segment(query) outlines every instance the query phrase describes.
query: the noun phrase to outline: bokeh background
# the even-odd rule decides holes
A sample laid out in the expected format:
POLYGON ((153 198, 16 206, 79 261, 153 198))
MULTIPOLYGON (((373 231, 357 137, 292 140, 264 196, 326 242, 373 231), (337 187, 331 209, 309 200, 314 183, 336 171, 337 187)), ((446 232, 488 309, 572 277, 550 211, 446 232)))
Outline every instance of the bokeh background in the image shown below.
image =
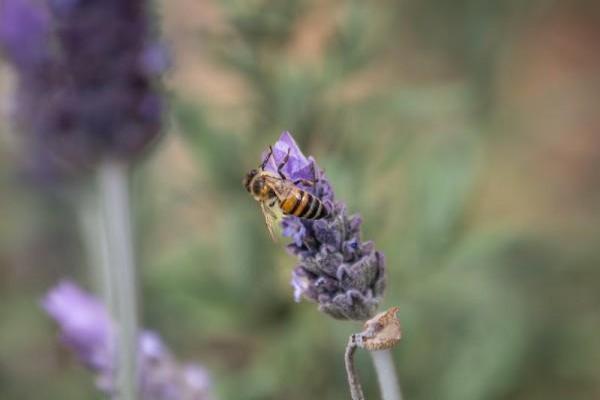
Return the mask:
MULTIPOLYGON (((308 154, 314 155, 327 173, 340 199, 364 218, 364 239, 373 239, 388 259, 388 287, 383 307, 399 305, 404 337, 394 354, 406 400, 545 399, 600 399, 600 5, 597 1, 513 0, 380 0, 372 2, 333 0, 163 0, 155 3, 162 33, 171 50, 174 62, 165 82, 170 100, 169 122, 162 140, 135 169, 133 181, 136 239, 143 304, 142 325, 159 331, 179 359, 198 360, 212 371, 220 399, 348 399, 342 355, 348 335, 361 328, 354 323, 335 321, 317 311, 315 304, 293 302, 289 279, 295 259, 269 240, 257 206, 240 185, 242 174, 257 164, 260 152, 284 130, 291 131, 308 154)), ((77 188, 38 186, 23 176, 19 134, 9 120, 15 75, 6 62, 0 64, 0 399, 68 399, 99 398, 91 376, 57 341, 57 328, 39 308, 39 298, 62 277, 71 277, 91 288, 85 245, 70 197, 77 188)), ((357 361, 369 400, 379 396, 369 357, 360 353, 357 361)))

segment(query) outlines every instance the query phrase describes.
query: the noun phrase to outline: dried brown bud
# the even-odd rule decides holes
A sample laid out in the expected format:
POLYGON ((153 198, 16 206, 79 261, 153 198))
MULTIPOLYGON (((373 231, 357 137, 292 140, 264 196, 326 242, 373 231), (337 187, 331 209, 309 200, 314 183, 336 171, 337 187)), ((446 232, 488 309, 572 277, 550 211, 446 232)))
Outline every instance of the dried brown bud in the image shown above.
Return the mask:
POLYGON ((399 311, 399 307, 393 307, 388 310, 378 314, 364 323, 364 330, 360 333, 355 335, 356 345, 371 351, 389 349, 393 347, 401 338, 401 329, 399 320, 396 314, 399 311))

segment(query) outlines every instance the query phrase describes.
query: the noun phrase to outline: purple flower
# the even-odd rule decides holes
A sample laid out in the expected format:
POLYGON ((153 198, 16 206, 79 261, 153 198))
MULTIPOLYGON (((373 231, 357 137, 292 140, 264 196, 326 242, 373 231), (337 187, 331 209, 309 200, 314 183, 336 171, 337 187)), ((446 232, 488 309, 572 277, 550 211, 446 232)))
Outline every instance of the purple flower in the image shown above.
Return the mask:
POLYGON ((182 377, 184 384, 182 385, 185 389, 183 396, 179 399, 200 400, 205 400, 214 399, 209 390, 212 386, 211 378, 207 370, 198 364, 190 364, 184 365, 182 371, 182 377))
MULTIPOLYGON (((115 332, 112 321, 103 305, 95 298, 82 290, 72 282, 64 281, 48 292, 42 302, 42 306, 46 311, 61 327, 61 340, 69 348, 75 352, 80 361, 97 374, 96 382, 99 389, 110 395, 114 395, 115 384, 114 380, 115 332)), ((139 338, 140 389, 143 400, 176 400, 180 399, 199 400, 213 400, 211 379, 206 370, 197 364, 188 364, 180 365, 157 334, 151 331, 143 331, 139 338)))
POLYGON ((50 20, 47 10, 31 0, 23 0, 17 1, 3 0, 0 4, 0 42, 3 46, 6 54, 23 73, 30 72, 25 70, 39 66, 48 55, 50 20))
MULTIPOLYGON (((310 180, 314 179, 315 173, 314 167, 315 167, 314 159, 305 157, 298 147, 295 141, 289 132, 283 132, 279 140, 272 146, 273 152, 265 166, 265 170, 276 173, 277 171, 277 166, 287 154, 289 149, 289 159, 282 170, 286 176, 293 180, 302 179, 310 180)), ((269 152, 267 149, 262 155, 263 161, 269 152)))
POLYGON ((140 337, 141 395, 144 400, 177 400, 181 399, 200 400, 208 400, 213 398, 211 392, 212 383, 208 372, 202 367, 196 364, 187 364, 180 366, 170 353, 157 334, 146 330, 140 337))
POLYGON ((50 291, 43 300, 42 305, 44 309, 61 327, 61 341, 68 347, 74 350, 84 364, 95 371, 106 370, 112 368, 111 354, 114 346, 113 337, 113 326, 106 310, 98 300, 83 291, 70 281, 63 281, 50 291))
MULTIPOLYGON (((291 284, 294 289, 294 297, 297 302, 303 297, 318 303, 320 310, 338 319, 367 320, 373 316, 383 295, 385 284, 385 263, 383 254, 375 250, 372 242, 362 242, 360 236, 361 217, 357 215, 348 216, 346 206, 341 202, 336 201, 331 185, 312 157, 305 157, 290 134, 285 131, 273 147, 273 151, 264 168, 276 174, 278 166, 289 151, 289 159, 282 171, 286 178, 295 181, 300 179, 313 181, 315 185, 299 185, 321 199, 331 212, 327 218, 316 220, 307 220, 292 216, 285 217, 282 222, 282 234, 294 240, 287 247, 290 252, 299 258, 299 263, 292 272, 291 284)), ((269 152, 264 152, 263 161, 269 152)))
POLYGON ((3 0, 0 7, 0 47, 15 67, 19 80, 16 98, 17 124, 25 134, 26 143, 31 149, 34 169, 45 174, 52 172, 59 174, 78 172, 83 167, 91 167, 107 157, 130 161, 134 159, 159 135, 164 105, 158 91, 157 78, 167 67, 166 53, 151 36, 147 11, 148 1, 139 0, 3 0))

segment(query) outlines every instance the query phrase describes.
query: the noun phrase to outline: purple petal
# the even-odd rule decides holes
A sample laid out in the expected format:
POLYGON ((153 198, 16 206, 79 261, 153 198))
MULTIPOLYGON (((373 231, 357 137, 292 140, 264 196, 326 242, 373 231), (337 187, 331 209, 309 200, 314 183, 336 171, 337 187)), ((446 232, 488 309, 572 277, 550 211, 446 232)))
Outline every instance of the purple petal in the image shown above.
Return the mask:
POLYGON ((307 279, 305 274, 301 268, 295 268, 292 272, 292 278, 290 282, 294 290, 294 298, 295 302, 300 302, 301 298, 305 293, 309 286, 307 279))
POLYGON ((301 247, 303 244, 304 237, 306 234, 306 228, 298 218, 288 217, 290 218, 284 218, 281 224, 283 229, 282 230, 282 235, 291 238, 296 246, 301 247))
MULTIPOLYGON (((282 170, 287 179, 294 180, 305 179, 311 181, 315 179, 315 170, 314 163, 303 154, 297 145, 295 141, 289 132, 283 132, 278 141, 272 146, 273 152, 270 156, 265 166, 265 170, 270 172, 277 173, 277 167, 283 162, 289 151, 289 157, 282 170)), ((263 154, 261 158, 263 162, 269 153, 268 149, 263 154)))
POLYGON ((3 0, 0 4, 0 44, 5 50, 7 54, 19 68, 29 69, 37 64, 47 56, 49 36, 49 16, 46 9, 42 8, 38 3, 35 3, 30 0, 3 0))
MULTIPOLYGON (((206 369, 197 364, 190 363, 184 366, 183 371, 183 378, 185 385, 192 394, 196 394, 196 396, 200 394, 205 394, 211 390, 212 384, 212 380, 209 374, 206 369)), ((190 397, 193 398, 199 398, 197 397, 190 397)))
POLYGON ((141 65, 143 70, 149 75, 157 76, 167 71, 171 63, 171 58, 167 46, 162 43, 152 43, 145 48, 141 55, 141 65))
POLYGON ((110 369, 112 364, 111 351, 113 345, 112 336, 113 327, 109 317, 103 305, 94 298, 83 291, 71 281, 63 281, 48 293, 42 301, 42 306, 46 311, 61 327, 61 338, 65 345, 73 349, 81 360, 92 368, 97 369, 110 369))
POLYGON ((140 337, 139 344, 140 354, 142 358, 152 360, 159 360, 164 356, 169 354, 166 348, 160 337, 157 333, 150 331, 143 331, 140 337))

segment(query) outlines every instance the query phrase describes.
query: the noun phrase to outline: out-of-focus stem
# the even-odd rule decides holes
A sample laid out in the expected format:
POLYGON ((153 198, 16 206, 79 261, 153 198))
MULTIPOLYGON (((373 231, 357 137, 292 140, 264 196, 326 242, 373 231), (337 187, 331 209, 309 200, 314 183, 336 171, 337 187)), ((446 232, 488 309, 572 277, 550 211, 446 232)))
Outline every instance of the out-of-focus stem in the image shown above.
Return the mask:
POLYGON ((99 166, 98 175, 99 196, 101 204, 103 225, 105 233, 110 290, 113 300, 115 314, 114 318, 117 323, 117 358, 116 362, 117 370, 117 399, 122 400, 137 400, 137 333, 138 329, 137 314, 137 297, 136 276, 130 219, 130 210, 127 165, 114 161, 106 161, 99 166))
POLYGON ((345 352, 345 362, 347 377, 351 395, 352 400, 364 400, 364 396, 360 382, 354 363, 354 355, 357 347, 355 337, 355 335, 351 335, 348 342, 345 352))
POLYGON ((92 193, 87 192, 78 198, 77 208, 78 214, 78 218, 90 269, 90 276, 96 292, 101 298, 112 316, 116 315, 115 305, 112 303, 114 299, 112 292, 114 289, 111 283, 110 264, 102 209, 96 191, 92 193))
POLYGON ((384 350, 378 350, 370 351, 378 379, 382 400, 401 400, 402 398, 400 388, 392 355, 390 349, 386 349, 384 350))

